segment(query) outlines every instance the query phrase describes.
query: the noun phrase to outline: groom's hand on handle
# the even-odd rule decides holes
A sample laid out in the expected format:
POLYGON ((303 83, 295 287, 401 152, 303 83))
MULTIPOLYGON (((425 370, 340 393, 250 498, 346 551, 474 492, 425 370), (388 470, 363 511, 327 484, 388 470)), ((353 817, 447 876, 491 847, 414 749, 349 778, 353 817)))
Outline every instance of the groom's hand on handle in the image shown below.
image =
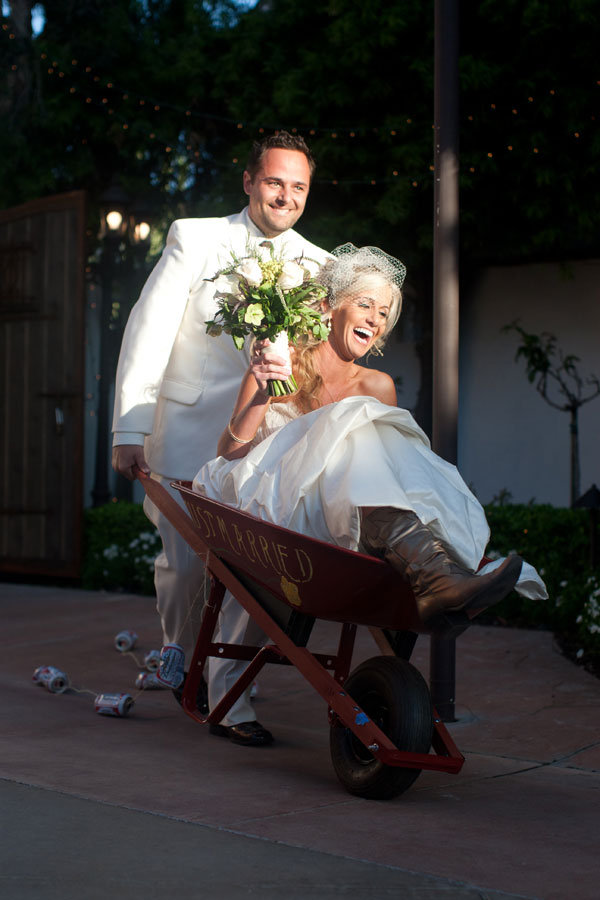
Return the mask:
POLYGON ((143 446, 139 445, 130 445, 124 444, 113 447, 112 454, 112 465, 113 469, 132 482, 137 476, 136 469, 138 468, 143 472, 148 475, 150 474, 150 469, 145 459, 143 446))

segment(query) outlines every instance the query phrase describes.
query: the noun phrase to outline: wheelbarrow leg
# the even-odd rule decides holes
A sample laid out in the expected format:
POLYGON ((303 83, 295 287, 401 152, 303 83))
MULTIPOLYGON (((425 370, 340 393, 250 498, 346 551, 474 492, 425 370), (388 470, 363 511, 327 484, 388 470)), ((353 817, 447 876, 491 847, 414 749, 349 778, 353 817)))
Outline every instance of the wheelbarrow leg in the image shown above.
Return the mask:
POLYGON ((182 696, 182 707, 187 714, 198 721, 205 722, 208 718, 198 713, 196 702, 197 693, 202 678, 207 657, 208 657, 213 635, 216 627, 225 591, 225 587, 218 579, 212 578, 212 585, 209 597, 204 609, 201 626, 182 696))

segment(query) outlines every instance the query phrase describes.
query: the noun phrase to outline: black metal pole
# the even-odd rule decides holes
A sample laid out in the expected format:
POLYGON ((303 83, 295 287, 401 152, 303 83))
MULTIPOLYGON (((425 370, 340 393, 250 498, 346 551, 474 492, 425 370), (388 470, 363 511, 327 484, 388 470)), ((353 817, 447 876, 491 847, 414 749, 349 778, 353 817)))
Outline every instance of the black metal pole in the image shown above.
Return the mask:
POLYGON ((103 247, 100 267, 101 281, 100 331, 98 344, 99 362, 99 373, 96 441, 95 476, 94 486, 91 492, 94 507, 100 506, 109 502, 110 496, 108 475, 109 457, 108 443, 109 437, 109 412, 108 407, 110 371, 109 329, 112 306, 112 289, 114 269, 114 249, 112 236, 107 236, 103 247))
MULTIPOLYGON (((434 287, 433 310, 433 415, 432 442, 434 451, 454 465, 457 460, 459 329, 458 237, 459 230, 458 169, 458 0, 435 0, 434 133, 434 287)), ((433 702, 443 721, 454 721, 455 681, 455 640, 431 638, 430 683, 433 702)))

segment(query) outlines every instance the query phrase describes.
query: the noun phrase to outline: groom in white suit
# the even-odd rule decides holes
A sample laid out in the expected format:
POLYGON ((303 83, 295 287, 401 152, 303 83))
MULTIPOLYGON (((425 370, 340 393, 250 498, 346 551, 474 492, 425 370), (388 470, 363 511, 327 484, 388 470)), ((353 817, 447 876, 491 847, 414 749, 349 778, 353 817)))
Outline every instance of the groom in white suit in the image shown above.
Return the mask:
MULTIPOLYGON (((281 132, 253 145, 243 177, 243 188, 249 199, 247 207, 239 214, 218 218, 176 220, 171 226, 163 254, 149 277, 126 325, 117 369, 113 431, 113 469, 133 480, 135 466, 154 476, 182 503, 179 493, 168 485, 174 479, 192 480, 199 468, 216 454, 217 441, 230 416, 248 360, 247 353, 237 351, 230 336, 208 337, 205 323, 216 314, 215 285, 207 280, 230 261, 231 251, 243 256, 247 248, 268 241, 288 259, 303 255, 321 262, 329 255, 291 230, 304 211, 315 163, 302 138, 281 132)), ((204 596, 204 573, 201 561, 146 497, 144 511, 160 532, 163 548, 155 563, 156 605, 161 618, 164 643, 180 643, 190 661, 195 643, 204 596)), ((239 743, 257 745, 270 742, 272 736, 257 723, 250 704, 242 697, 219 726, 211 729, 239 743)), ((230 630, 221 631, 221 640, 254 640, 239 617, 239 607, 229 612, 230 630)), ((219 697, 227 687, 227 671, 211 672, 211 696, 219 697)), ((216 669, 227 670, 223 660, 216 669)))

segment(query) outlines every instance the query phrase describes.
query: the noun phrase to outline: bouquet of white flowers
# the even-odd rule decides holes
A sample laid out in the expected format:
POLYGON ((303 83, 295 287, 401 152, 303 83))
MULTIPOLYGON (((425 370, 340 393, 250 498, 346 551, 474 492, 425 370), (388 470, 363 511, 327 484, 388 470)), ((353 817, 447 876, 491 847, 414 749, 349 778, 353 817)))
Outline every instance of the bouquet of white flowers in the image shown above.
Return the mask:
MULTIPOLYGON (((231 263, 220 270, 209 280, 215 282, 218 310, 213 319, 206 322, 208 335, 217 336, 224 332, 231 335, 236 347, 241 351, 246 336, 252 335, 257 339, 269 339, 275 346, 275 352, 289 360, 289 343, 295 344, 300 336, 311 333, 316 340, 326 340, 330 330, 322 320, 317 303, 326 296, 326 289, 315 280, 320 265, 316 261, 303 257, 292 260, 286 260, 276 255, 273 249, 263 251, 258 247, 241 258, 232 253, 231 263)), ((298 390, 293 374, 287 381, 269 381, 269 393, 273 396, 281 396, 298 390)))

